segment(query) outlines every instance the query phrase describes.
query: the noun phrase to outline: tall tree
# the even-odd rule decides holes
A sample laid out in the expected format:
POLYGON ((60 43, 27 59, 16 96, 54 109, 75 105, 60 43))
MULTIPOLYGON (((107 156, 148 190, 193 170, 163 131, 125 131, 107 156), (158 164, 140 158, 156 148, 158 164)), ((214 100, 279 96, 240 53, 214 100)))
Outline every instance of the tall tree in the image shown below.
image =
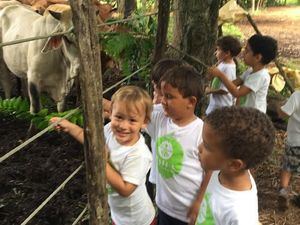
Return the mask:
MULTIPOLYGON (((174 0, 174 13, 175 17, 174 36, 173 45, 177 48, 196 58, 200 61, 207 65, 213 65, 213 57, 215 49, 215 44, 217 37, 217 23, 220 0, 174 0)), ((201 73, 206 69, 202 66, 200 64, 190 60, 189 58, 185 57, 186 61, 187 60, 196 66, 201 73)))

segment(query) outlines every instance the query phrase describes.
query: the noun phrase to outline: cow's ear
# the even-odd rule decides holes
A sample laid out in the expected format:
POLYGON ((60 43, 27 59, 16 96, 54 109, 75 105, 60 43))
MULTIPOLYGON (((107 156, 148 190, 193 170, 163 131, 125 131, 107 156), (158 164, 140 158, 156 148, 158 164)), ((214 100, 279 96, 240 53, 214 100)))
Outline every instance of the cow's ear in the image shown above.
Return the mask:
POLYGON ((61 47, 63 39, 63 36, 57 36, 53 37, 50 37, 47 41, 45 45, 41 51, 43 53, 47 53, 48 51, 55 50, 61 47))
POLYGON ((61 19, 61 13, 60 12, 56 12, 51 10, 49 10, 49 13, 56 19, 60 21, 61 19))

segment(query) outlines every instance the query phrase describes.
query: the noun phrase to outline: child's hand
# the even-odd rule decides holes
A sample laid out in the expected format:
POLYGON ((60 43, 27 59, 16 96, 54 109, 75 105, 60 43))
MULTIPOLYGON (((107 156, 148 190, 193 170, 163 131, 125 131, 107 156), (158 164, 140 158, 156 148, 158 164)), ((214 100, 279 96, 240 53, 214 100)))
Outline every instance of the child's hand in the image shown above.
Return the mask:
MULTIPOLYGON (((69 125, 71 124, 68 120, 64 119, 63 119, 53 128, 58 131, 62 131, 68 133, 69 131, 69 125)), ((61 119, 60 117, 53 117, 48 121, 53 124, 54 123, 55 123, 61 119)))
POLYGON ((187 216, 189 219, 190 220, 189 225, 195 225, 198 215, 200 207, 200 205, 199 201, 194 201, 192 205, 189 209, 187 216))
POLYGON ((206 87, 205 89, 205 93, 206 95, 211 93, 211 88, 210 87, 206 87))
POLYGON ((213 77, 219 77, 221 72, 220 71, 216 66, 213 66, 208 68, 207 73, 211 75, 213 77))

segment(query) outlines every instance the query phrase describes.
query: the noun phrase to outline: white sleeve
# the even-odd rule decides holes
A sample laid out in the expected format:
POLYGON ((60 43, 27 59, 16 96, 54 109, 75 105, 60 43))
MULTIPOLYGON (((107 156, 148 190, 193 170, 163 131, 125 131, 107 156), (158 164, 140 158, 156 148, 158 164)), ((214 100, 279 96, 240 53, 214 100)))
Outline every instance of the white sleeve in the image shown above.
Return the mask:
POLYGON ((151 120, 148 124, 145 130, 146 133, 149 134, 150 137, 153 138, 155 137, 155 132, 156 132, 158 128, 158 124, 160 124, 160 122, 164 115, 164 112, 162 107, 161 104, 158 104, 154 109, 151 115, 151 120))
POLYGON ((104 126, 104 135, 105 141, 109 135, 110 136, 111 131, 112 133, 111 128, 111 122, 110 122, 104 126))
MULTIPOLYGON (((226 66, 225 68, 224 66, 224 70, 223 72, 230 81, 232 81, 236 79, 236 67, 232 66, 226 66)), ((228 90, 224 84, 223 81, 220 86, 220 90, 221 89, 228 92, 228 90)))
POLYGON ((264 77, 260 74, 256 74, 256 76, 251 75, 247 77, 249 78, 245 80, 243 85, 247 87, 253 91, 253 92, 257 92, 261 87, 263 83, 264 79, 264 77))
POLYGON ((287 114, 287 115, 291 116, 294 112, 296 109, 296 100, 295 102, 296 95, 297 94, 293 93, 288 100, 281 108, 281 110, 287 114))
MULTIPOLYGON (((129 154, 126 158, 121 170, 119 171, 124 181, 131 183, 138 186, 138 185, 142 184, 145 180, 146 175, 148 172, 151 166, 151 158, 149 157, 145 157, 143 156, 147 153, 141 154, 140 155, 137 151, 135 154, 129 154)), ((149 150, 146 146, 144 151, 149 151, 149 150)))

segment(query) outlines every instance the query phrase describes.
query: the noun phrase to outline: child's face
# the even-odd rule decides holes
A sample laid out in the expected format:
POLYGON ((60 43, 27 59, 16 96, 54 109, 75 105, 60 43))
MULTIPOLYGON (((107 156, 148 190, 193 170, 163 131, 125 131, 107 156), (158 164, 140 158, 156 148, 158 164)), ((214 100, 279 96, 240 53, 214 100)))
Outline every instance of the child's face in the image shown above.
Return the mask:
POLYGON ((259 63, 259 60, 256 54, 255 56, 251 48, 251 47, 247 42, 247 44, 244 50, 243 51, 243 55, 244 63, 249 66, 253 67, 257 62, 258 61, 259 63))
POLYGON ((117 101, 112 104, 111 123, 111 128, 119 144, 124 145, 130 146, 134 144, 138 141, 139 137, 139 133, 141 129, 146 127, 146 114, 144 106, 140 103, 134 104, 129 104, 124 101, 117 101))
POLYGON ((199 147, 199 152, 198 156, 201 163, 203 169, 206 170, 219 170, 225 167, 227 161, 227 157, 223 154, 222 149, 222 142, 221 138, 217 135, 215 131, 208 123, 204 123, 202 134, 202 138, 203 140, 199 147))
POLYGON ((224 52, 218 45, 216 48, 215 54, 218 61, 219 62, 226 60, 229 54, 227 53, 229 52, 224 52))
MULTIPOLYGON (((184 120, 187 115, 188 110, 192 107, 194 107, 191 102, 190 98, 184 98, 177 88, 175 88, 169 84, 163 81, 161 84, 161 88, 162 98, 161 102, 164 109, 165 115, 169 117, 176 122, 177 121, 184 120)), ((190 116, 189 113, 188 116, 190 116)))

